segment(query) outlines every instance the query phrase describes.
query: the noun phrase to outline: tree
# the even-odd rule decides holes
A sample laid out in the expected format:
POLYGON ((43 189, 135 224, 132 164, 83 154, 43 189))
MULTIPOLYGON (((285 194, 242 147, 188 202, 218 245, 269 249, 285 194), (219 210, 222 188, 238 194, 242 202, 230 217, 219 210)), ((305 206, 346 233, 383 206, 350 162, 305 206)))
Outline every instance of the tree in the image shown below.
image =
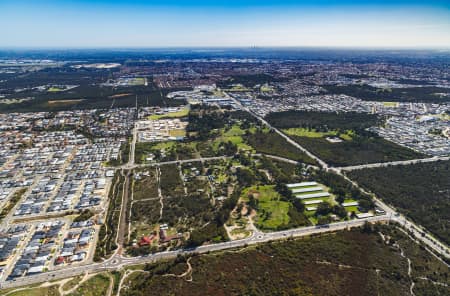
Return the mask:
POLYGON ((371 233, 374 231, 372 224, 368 223, 370 222, 367 222, 367 221, 363 224, 361 232, 362 231, 364 233, 370 234, 371 233))
POLYGON ((254 197, 252 193, 249 197, 249 200, 248 205, 250 209, 255 209, 255 211, 258 207, 258 202, 254 197))
POLYGON ((238 180, 240 184, 244 187, 247 187, 252 185, 255 179, 255 177, 253 173, 250 170, 241 168, 237 168, 236 173, 237 180, 238 180))
POLYGON ((366 199, 362 199, 360 200, 359 201, 359 208, 361 212, 366 212, 374 208, 374 204, 372 200, 366 199))
POLYGON ((343 195, 339 195, 334 199, 340 204, 342 204, 344 202, 345 198, 343 195))
POLYGON ((224 154, 230 156, 234 155, 237 151, 237 145, 234 144, 230 141, 226 142, 222 142, 219 144, 219 148, 221 151, 222 149, 224 154))
POLYGON ((295 199, 295 198, 292 193, 290 189, 283 183, 277 182, 275 186, 275 190, 281 195, 289 200, 291 200, 295 199))
POLYGON ((332 213, 336 214, 338 216, 341 218, 343 218, 347 217, 347 213, 344 207, 340 205, 334 205, 332 209, 332 213))
POLYGON ((318 225, 322 225, 329 224, 331 221, 331 217, 327 216, 320 216, 318 219, 317 225, 318 223, 318 225))
POLYGON ((300 200, 300 199, 296 198, 292 201, 293 206, 295 207, 298 212, 303 213, 303 212, 305 209, 304 203, 300 200))
POLYGON ((318 216, 325 216, 329 214, 332 210, 331 205, 327 202, 321 202, 318 206, 315 215, 318 216))

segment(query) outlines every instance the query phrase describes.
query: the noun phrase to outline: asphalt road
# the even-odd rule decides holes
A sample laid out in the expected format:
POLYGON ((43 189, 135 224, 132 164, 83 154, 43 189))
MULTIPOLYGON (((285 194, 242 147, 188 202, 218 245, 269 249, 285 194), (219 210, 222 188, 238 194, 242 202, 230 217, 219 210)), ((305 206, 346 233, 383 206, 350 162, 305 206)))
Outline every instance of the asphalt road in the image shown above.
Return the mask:
POLYGON ((450 157, 430 157, 432 158, 417 159, 401 161, 396 161, 380 163, 376 163, 360 165, 351 166, 343 167, 339 167, 335 168, 335 170, 344 171, 349 171, 368 168, 372 168, 385 167, 395 165, 406 165, 431 162, 440 161, 450 160, 450 157))
POLYGON ((290 237, 297 237, 310 235, 320 233, 330 232, 362 226, 366 221, 371 222, 381 222, 390 220, 390 215, 383 215, 364 219, 341 222, 331 224, 327 227, 320 227, 313 226, 269 233, 258 232, 250 237, 245 239, 237 240, 197 247, 198 248, 161 252, 146 256, 130 257, 126 257, 122 256, 117 253, 109 259, 101 263, 96 263, 73 267, 69 267, 63 270, 51 271, 41 274, 23 277, 10 281, 2 283, 2 288, 10 288, 22 286, 79 275, 88 272, 90 273, 108 270, 116 270, 122 267, 126 266, 149 263, 173 258, 181 254, 186 255, 194 253, 205 253, 241 247, 248 245, 261 243, 276 240, 286 239, 290 237))
MULTIPOLYGON (((237 100, 229 96, 239 107, 248 112, 272 130, 276 132, 290 143, 318 162, 325 170, 332 171, 348 180, 356 187, 372 196, 377 206, 384 210, 389 215, 395 217, 394 221, 399 222, 406 229, 414 233, 417 239, 426 245, 430 249, 447 258, 450 258, 450 252, 448 247, 444 244, 440 242, 431 235, 425 229, 418 226, 397 212, 393 207, 389 206, 379 199, 373 193, 367 192, 355 182, 347 177, 342 171, 342 169, 330 168, 326 163, 316 156, 314 155, 273 126, 265 120, 253 112, 248 108, 244 106, 237 100)), ((396 165, 408 163, 424 162, 429 161, 436 161, 440 158, 436 158, 409 160, 410 161, 392 162, 390 164, 392 165, 396 165)), ((371 166, 381 166, 388 165, 390 163, 376 163, 371 166)), ((449 157, 443 157, 442 159, 446 159, 449 157)))
POLYGON ((216 160, 225 159, 229 159, 233 157, 234 156, 218 156, 216 157, 207 157, 201 158, 203 157, 192 159, 176 160, 160 162, 156 162, 143 164, 127 164, 122 166, 114 167, 115 170, 130 169, 140 168, 145 167, 159 166, 163 165, 176 164, 188 163, 193 162, 200 162, 216 160))
MULTIPOLYGON (((385 215, 356 220, 334 223, 324 227, 313 226, 269 233, 257 232, 249 238, 197 247, 195 249, 161 252, 146 256, 132 257, 124 257, 117 251, 111 258, 101 263, 97 263, 67 268, 62 271, 52 271, 41 274, 19 278, 12 281, 3 282, 1 288, 9 288, 21 286, 79 275, 88 272, 98 272, 106 270, 116 270, 124 266, 148 263, 175 257, 180 254, 204 253, 242 247, 247 245, 261 243, 270 241, 310 235, 320 233, 330 232, 362 226, 366 222, 397 222, 405 229, 414 234, 415 238, 423 243, 429 249, 447 258, 450 258, 450 251, 448 247, 434 238, 423 229, 396 212, 394 209, 385 204, 374 196, 376 204, 381 208, 386 211, 385 215)), ((341 172, 346 168, 329 168, 328 165, 319 158, 308 151, 277 129, 273 127, 266 121, 252 112, 247 108, 243 106, 236 100, 233 100, 240 106, 300 150, 319 163, 324 169, 331 170, 342 176, 359 188, 358 184, 351 180, 341 172)), ((396 165, 430 161, 437 161, 436 157, 431 159, 415 160, 404 162, 383 163, 359 166, 352 166, 360 168, 388 165, 396 165)), ((137 167, 134 163, 134 148, 136 141, 136 131, 134 128, 133 133, 133 139, 131 147, 129 163, 125 167, 129 169, 137 167)), ((212 158, 202 158, 190 160, 164 162, 155 165, 222 159, 227 157, 214 157, 212 158)))
MULTIPOLYGON (((187 255, 195 253, 205 253, 243 247, 250 245, 271 241, 287 239, 291 237, 298 237, 311 235, 321 233, 332 232, 361 226, 367 222, 385 222, 392 221, 398 223, 415 234, 416 238, 424 242, 421 238, 421 231, 417 226, 407 221, 404 217, 390 214, 372 217, 365 219, 345 221, 331 224, 327 226, 318 227, 313 226, 269 233, 258 232, 254 235, 248 238, 239 240, 226 242, 203 246, 191 249, 180 250, 161 252, 146 256, 130 257, 124 257, 116 253, 114 256, 102 263, 96 263, 88 265, 66 268, 64 272, 58 271, 52 271, 42 274, 24 277, 3 284, 1 288, 10 288, 70 277, 82 274, 87 272, 92 273, 96 272, 116 270, 126 266, 156 262, 162 260, 166 260, 181 255, 187 255)), ((444 246, 440 246, 431 240, 430 243, 426 245, 439 253, 446 252, 448 257, 448 248, 444 246)))

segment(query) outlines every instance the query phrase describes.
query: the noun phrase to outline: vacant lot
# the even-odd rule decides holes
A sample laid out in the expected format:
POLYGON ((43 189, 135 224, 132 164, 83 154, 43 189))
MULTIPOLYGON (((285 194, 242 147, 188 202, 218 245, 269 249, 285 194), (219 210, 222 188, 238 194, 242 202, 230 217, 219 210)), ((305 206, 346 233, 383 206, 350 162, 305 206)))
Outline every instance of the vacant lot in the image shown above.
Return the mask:
POLYGON ((72 293, 68 295, 75 296, 102 296, 107 294, 108 288, 110 284, 110 280, 111 280, 107 275, 103 274, 99 274, 95 276, 84 282, 79 285, 77 289, 72 293))
POLYGON ((400 211, 408 216, 418 223, 424 226, 439 238, 448 244, 450 243, 450 180, 450 161, 436 162, 410 165, 406 166, 393 166, 382 168, 377 168, 360 170, 356 170, 349 173, 349 177, 355 180, 361 185, 373 192, 385 201, 395 206, 400 211))
POLYGON ((183 183, 180 176, 180 171, 177 165, 173 164, 168 165, 164 165, 160 167, 161 174, 160 185, 163 197, 172 197, 180 195, 184 195, 183 183))
POLYGON ((143 170, 139 172, 135 172, 135 176, 138 175, 137 179, 135 178, 133 185, 134 185, 133 190, 134 194, 133 196, 133 200, 147 199, 152 198, 158 198, 158 190, 157 173, 158 173, 157 169, 149 167, 149 168, 143 170))

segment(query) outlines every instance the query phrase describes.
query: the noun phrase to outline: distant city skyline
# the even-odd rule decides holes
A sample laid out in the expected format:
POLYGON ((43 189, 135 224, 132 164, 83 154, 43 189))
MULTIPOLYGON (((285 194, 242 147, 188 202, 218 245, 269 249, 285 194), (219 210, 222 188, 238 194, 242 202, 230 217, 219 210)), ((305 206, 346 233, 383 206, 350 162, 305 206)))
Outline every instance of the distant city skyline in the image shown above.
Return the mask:
POLYGON ((0 47, 55 47, 60 48, 155 47, 244 47, 257 46, 261 47, 282 46, 317 47, 420 48, 450 48, 450 2, 435 0, 426 1, 382 0, 352 1, 302 1, 282 0, 278 1, 234 0, 227 1, 221 0, 211 3, 202 0, 186 1, 178 0, 158 1, 87 1, 83 0, 61 1, 45 1, 4 0, 0 2, 0 47))

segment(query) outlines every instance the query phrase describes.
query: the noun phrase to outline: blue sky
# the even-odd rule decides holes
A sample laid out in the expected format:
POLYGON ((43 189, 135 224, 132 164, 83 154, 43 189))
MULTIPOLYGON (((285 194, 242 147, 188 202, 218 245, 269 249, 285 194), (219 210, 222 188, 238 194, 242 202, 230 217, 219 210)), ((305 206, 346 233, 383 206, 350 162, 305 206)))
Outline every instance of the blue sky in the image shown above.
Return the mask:
POLYGON ((216 1, 196 0, 192 1, 180 0, 135 0, 123 1, 87 0, 61 0, 57 1, 39 0, 0 0, 0 47, 164 47, 187 46, 191 47, 262 46, 315 46, 338 47, 391 47, 450 48, 450 0, 408 1, 401 0, 333 1, 318 0, 314 1, 275 0, 220 0, 216 1))

